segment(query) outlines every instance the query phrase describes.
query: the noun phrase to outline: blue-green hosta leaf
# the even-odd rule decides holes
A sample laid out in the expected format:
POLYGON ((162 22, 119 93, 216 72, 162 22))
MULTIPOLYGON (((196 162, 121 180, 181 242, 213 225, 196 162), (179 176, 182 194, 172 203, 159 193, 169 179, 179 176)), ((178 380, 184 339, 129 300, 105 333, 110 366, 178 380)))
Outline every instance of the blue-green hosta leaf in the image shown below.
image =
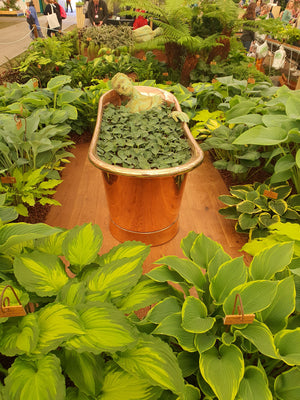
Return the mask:
POLYGON ((67 349, 81 352, 88 351, 94 354, 99 354, 104 351, 112 353, 117 351, 126 349, 130 345, 135 344, 137 332, 136 331, 126 318, 122 312, 115 308, 112 304, 106 303, 95 302, 81 305, 77 308, 83 332, 83 335, 71 338, 66 344, 67 349))
POLYGON ((184 350, 192 352, 196 351, 194 344, 194 333, 188 332, 182 327, 182 317, 181 313, 175 313, 166 317, 157 327, 153 332, 153 334, 158 334, 170 336, 175 337, 180 345, 184 350))
POLYGON ((62 374, 59 360, 55 355, 50 354, 36 360, 32 359, 25 359, 17 358, 9 370, 9 374, 5 379, 5 388, 8 400, 65 400, 65 380, 62 374))
POLYGON ((285 243, 280 243, 276 244, 271 247, 267 248, 256 254, 251 263, 249 268, 250 274, 254 280, 270 279, 274 276, 276 272, 282 271, 292 260, 294 247, 292 242, 287 242, 285 243))
POLYGON ((240 384, 239 391, 238 389, 237 399, 242 400, 256 400, 260 398, 266 400, 272 400, 273 398, 272 393, 268 387, 268 383, 265 379, 263 372, 257 367, 253 366, 248 366, 245 370, 244 376, 240 384))
POLYGON ((171 314, 181 312, 182 306, 178 298, 172 297, 170 296, 159 302, 152 308, 151 308, 147 314, 146 319, 147 321, 152 322, 158 324, 165 318, 171 314))
POLYGON ((193 333, 203 333, 211 329, 215 322, 215 318, 207 317, 207 309, 204 303, 199 299, 192 296, 187 296, 182 307, 182 327, 187 331, 193 333))
POLYGON ((296 293, 294 280, 292 275, 283 280, 279 281, 277 291, 273 301, 270 306, 261 312, 261 316, 262 320, 269 328, 273 334, 283 329, 287 326, 288 320, 289 315, 294 311, 295 307, 295 303, 296 293))
POLYGON ((62 245, 64 255, 71 265, 70 270, 75 273, 80 272, 83 267, 93 262, 97 257, 99 251, 101 247, 103 238, 102 233, 99 226, 89 223, 81 226, 77 226, 69 231, 65 237, 64 241, 62 245))
POLYGON ((85 333, 83 328, 81 326, 81 322, 75 311, 67 306, 56 303, 50 303, 39 311, 38 312, 38 326, 40 330, 39 338, 35 353, 37 354, 42 353, 44 354, 55 349, 67 340, 77 335, 82 335, 85 333))
POLYGON ((0 253, 7 253, 10 248, 15 245, 23 242, 44 237, 46 237, 58 232, 62 232, 60 228, 54 228, 42 223, 38 224, 16 223, 11 223, 0 227, 0 253))
POLYGON ((184 386, 184 382, 181 371, 176 358, 170 347, 158 338, 153 336, 142 334, 137 345, 115 356, 115 360, 119 365, 123 369, 134 376, 145 380, 155 386, 159 386, 164 389, 170 390, 181 397, 185 391, 184 386))
POLYGON ((5 355, 11 357, 16 355, 25 354, 30 354, 35 348, 38 340, 39 330, 37 323, 37 319, 35 313, 29 314, 24 317, 16 322, 16 321, 12 319, 5 324, 5 328, 0 340, 0 352, 5 355))
POLYGON ((200 354, 200 370, 203 377, 213 390, 219 400, 234 400, 238 390, 239 386, 244 374, 244 361, 242 352, 234 345, 226 346, 222 344, 218 350, 215 347, 205 352, 200 354))
POLYGON ((286 364, 291 365, 300 365, 300 345, 299 347, 300 339, 300 328, 292 330, 283 330, 279 332, 275 335, 275 345, 282 359, 286 364))
POLYGON ((294 367, 278 376, 275 380, 274 388, 277 398, 281 400, 298 400, 300 397, 300 372, 299 368, 294 367))
POLYGON ((255 313, 263 310, 267 308, 272 302, 276 294, 278 283, 274 281, 261 280, 263 281, 258 281, 248 282, 237 287, 233 289, 229 295, 226 299, 223 305, 224 313, 228 315, 228 314, 232 314, 236 294, 240 294, 242 301, 245 314, 255 313))
POLYGON ((203 234, 199 234, 197 238, 195 239, 192 247, 190 251, 191 258, 200 268, 207 269, 209 263, 219 249, 223 249, 221 245, 203 234))
POLYGON ((259 125, 249 129, 241 134, 238 138, 234 140, 233 144, 245 145, 246 144, 263 145, 261 146, 271 145, 273 146, 279 144, 285 140, 288 136, 288 132, 280 127, 270 127, 270 128, 259 125))
MULTIPOLYGON (((254 320, 253 323, 249 324, 243 329, 239 329, 234 332, 235 336, 240 335, 247 339, 254 344, 257 349, 262 353, 272 358, 280 358, 276 350, 272 333, 266 325, 258 321, 254 320)), ((236 327, 237 329, 237 324, 236 327)))
POLYGON ((243 258, 244 257, 240 257, 226 262, 221 265, 215 275, 211 280, 210 287, 210 292, 217 304, 222 304, 231 291, 233 289, 237 286, 242 284, 247 281, 247 268, 244 263, 243 258))
POLYGON ((195 339, 194 343, 197 350, 200 354, 210 349, 214 346, 217 339, 217 337, 211 332, 213 331, 209 331, 204 333, 198 334, 195 335, 195 339))
POLYGON ((65 285, 62 288, 58 293, 56 300, 58 302, 68 306, 75 306, 79 304, 84 303, 86 300, 86 296, 87 290, 85 282, 78 281, 76 278, 73 278, 65 285))
POLYGON ((30 253, 21 255, 15 258, 14 263, 14 273, 20 284, 24 286, 29 291, 34 292, 41 296, 51 296, 56 295, 61 288, 70 280, 65 272, 65 268, 63 263, 59 257, 51 254, 42 253, 37 251, 30 253))
POLYGON ((102 390, 99 400, 158 400, 163 390, 156 384, 154 387, 149 380, 136 374, 131 374, 120 368, 112 363, 109 363, 106 368, 102 390))
POLYGON ((213 257, 209 262, 207 269, 207 271, 210 281, 215 276, 218 271, 218 270, 222 264, 231 260, 231 257, 221 248, 219 249, 218 249, 213 257))
POLYGON ((103 255, 99 258, 99 264, 103 266, 109 264, 113 261, 136 257, 137 258, 142 258, 144 262, 146 258, 149 254, 150 250, 150 246, 146 245, 141 242, 131 241, 127 241, 114 247, 107 253, 103 255))
POLYGON ((101 392, 103 383, 104 375, 104 362, 103 358, 99 355, 95 355, 87 352, 79 353, 75 351, 71 351, 65 350, 63 358, 63 364, 64 370, 69 377, 79 390, 89 396, 98 396, 101 392))
POLYGON ((193 284, 196 288, 201 290, 204 285, 206 281, 204 276, 199 266, 194 262, 190 260, 186 259, 182 259, 178 257, 174 256, 165 256, 154 263, 159 264, 165 264, 169 267, 174 270, 184 278, 188 283, 193 284))

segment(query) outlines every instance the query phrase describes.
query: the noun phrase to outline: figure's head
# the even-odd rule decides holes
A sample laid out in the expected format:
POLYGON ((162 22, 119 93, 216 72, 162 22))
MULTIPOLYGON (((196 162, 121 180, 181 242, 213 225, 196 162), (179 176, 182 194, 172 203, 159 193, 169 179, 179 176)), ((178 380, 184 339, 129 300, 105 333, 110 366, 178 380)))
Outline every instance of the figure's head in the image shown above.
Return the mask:
POLYGON ((133 88, 132 82, 128 76, 122 73, 118 73, 111 79, 112 87, 115 91, 121 95, 129 96, 132 94, 133 88))

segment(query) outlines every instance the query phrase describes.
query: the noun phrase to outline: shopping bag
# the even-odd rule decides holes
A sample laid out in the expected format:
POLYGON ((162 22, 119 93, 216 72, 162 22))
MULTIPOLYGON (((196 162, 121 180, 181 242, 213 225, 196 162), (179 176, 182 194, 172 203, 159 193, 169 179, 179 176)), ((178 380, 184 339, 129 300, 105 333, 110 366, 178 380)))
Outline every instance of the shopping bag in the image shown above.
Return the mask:
POLYGON ((51 3, 51 9, 52 13, 46 15, 48 24, 50 29, 60 29, 60 25, 56 14, 53 8, 53 6, 51 3))

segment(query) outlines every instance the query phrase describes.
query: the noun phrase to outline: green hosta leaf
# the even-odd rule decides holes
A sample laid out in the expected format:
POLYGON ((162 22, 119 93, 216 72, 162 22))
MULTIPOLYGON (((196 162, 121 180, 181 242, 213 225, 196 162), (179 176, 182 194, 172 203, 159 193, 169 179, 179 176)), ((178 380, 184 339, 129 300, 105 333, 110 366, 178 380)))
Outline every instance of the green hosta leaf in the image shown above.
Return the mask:
POLYGON ((51 91, 56 91, 63 86, 71 82, 71 77, 67 75, 59 75, 49 80, 49 81, 47 85, 47 89, 51 91))
POLYGON ((62 374, 59 360, 55 355, 49 354, 40 359, 34 360, 29 360, 17 358, 10 369, 8 375, 5 379, 5 388, 8 400, 65 400, 65 380, 62 374))
POLYGON ((72 381, 80 390, 82 392, 90 396, 98 396, 101 392, 103 383, 104 375, 104 361, 101 356, 97 356, 87 352, 79 353, 75 351, 69 351, 65 350, 63 360, 64 369, 67 374, 72 381))
POLYGON ((242 230, 249 230, 255 228, 259 220, 259 219, 257 216, 248 214, 241 214, 238 218, 238 222, 242 230))
POLYGON ((70 269, 75 273, 80 272, 83 267, 93 262, 96 258, 101 247, 102 241, 103 240, 102 233, 99 226, 89 223, 81 226, 78 226, 68 231, 62 245, 64 255, 71 265, 70 269))
POLYGON ((198 370, 199 366, 199 355, 197 352, 193 353, 188 352, 184 351, 182 351, 178 354, 177 359, 183 375, 183 377, 187 377, 193 374, 198 370))
POLYGON ((66 344, 67 349, 81 352, 86 351, 92 352, 94 354, 99 354, 104 351, 110 352, 112 353, 117 351, 126 349, 128 345, 136 343, 136 331, 123 314, 111 304, 107 303, 94 302, 78 306, 78 311, 83 333, 82 335, 70 339, 66 344))
POLYGON ((276 272, 282 271, 286 266, 290 264, 293 256, 294 250, 293 242, 288 242, 286 243, 280 243, 267 248, 255 255, 251 263, 249 268, 250 274, 254 280, 270 279, 274 276, 276 272))
POLYGON ((213 348, 201 354, 200 355, 200 370, 203 377, 213 390, 219 400, 234 400, 238 390, 239 386, 244 374, 244 361, 242 352, 234 345, 227 346, 221 345, 219 349, 213 348))
POLYGON ((255 208, 256 208, 254 203, 253 202, 248 200, 245 200, 241 202, 236 206, 237 211, 241 213, 252 214, 254 211, 255 213, 255 208))
POLYGON ((268 227, 275 223, 280 222, 280 216, 276 214, 271 217, 272 216, 268 213, 266 212, 259 214, 259 220, 258 218, 259 223, 263 225, 264 227, 268 227))
POLYGON ((278 127, 269 127, 269 128, 262 126, 256 126, 244 132, 236 139, 234 140, 233 144, 237 144, 242 145, 246 144, 263 145, 261 146, 271 145, 273 146, 283 142, 288 136, 288 132, 282 128, 278 127))
POLYGON ((269 328, 273 334, 285 328, 287 325, 289 315, 294 311, 295 307, 295 299, 296 293, 294 280, 292 276, 291 276, 279 282, 276 294, 274 299, 270 306, 266 309, 261 312, 261 317, 263 321, 269 328))
POLYGON ((38 340, 39 330, 37 323, 37 319, 35 314, 28 314, 16 323, 12 318, 8 323, 5 324, 5 328, 0 340, 0 352, 5 355, 10 357, 21 354, 28 354, 32 352, 35 348, 38 340))
POLYGON ((227 219, 238 219, 238 218, 240 214, 237 212, 236 207, 237 206, 230 206, 228 207, 219 209, 219 213, 225 217, 227 219))
POLYGON ((240 285, 232 290, 228 297, 226 299, 223 305, 225 315, 232 314, 235 298, 237 293, 239 293, 242 299, 243 306, 245 314, 249 314, 258 312, 263 310, 269 306, 272 302, 276 294, 278 282, 266 281, 262 280, 262 281, 247 282, 247 283, 240 285))
POLYGON ((181 312, 182 307, 178 299, 174 297, 168 297, 158 303, 152 308, 151 308, 147 314, 146 319, 147 321, 152 322, 158 324, 164 320, 167 317, 172 314, 181 312))
POLYGON ((38 319, 38 325, 40 332, 37 347, 34 353, 46 353, 57 348, 57 347, 70 338, 76 335, 80 335, 84 334, 84 330, 80 327, 80 321, 78 315, 70 308, 61 304, 51 303, 44 307, 37 313, 38 319))
POLYGON ((275 345, 277 348, 282 360, 289 365, 300 365, 300 349, 299 345, 300 341, 300 328, 292 330, 283 330, 277 333, 275 337, 275 345))
POLYGON ((214 277, 211 279, 210 288, 210 292, 216 303, 217 304, 222 304, 231 291, 233 289, 237 286, 242 284, 247 281, 247 268, 243 261, 243 257, 239 257, 232 260, 228 261, 221 265, 214 277))
POLYGON ((218 197, 220 201, 221 201, 225 204, 229 206, 234 206, 242 202, 241 201, 241 200, 235 197, 228 195, 222 195, 218 197))
POLYGON ((300 100, 298 95, 292 93, 288 98, 285 105, 286 109, 286 112, 289 117, 295 119, 299 119, 299 114, 300 100))
POLYGON ((78 388, 72 387, 67 387, 66 394, 66 400, 91 400, 91 397, 82 392, 80 392, 78 388))
POLYGON ((277 161, 274 167, 275 174, 276 173, 281 173, 290 170, 294 167, 295 163, 295 160, 292 154, 287 154, 287 155, 280 157, 277 161))
POLYGON ((220 266, 224 263, 231 260, 231 257, 221 248, 218 250, 217 250, 214 256, 210 261, 207 268, 207 272, 210 280, 215 276, 220 266))
POLYGON ((241 99, 241 101, 237 104, 233 106, 230 110, 225 113, 226 120, 231 120, 235 118, 242 117, 243 117, 248 114, 250 114, 252 110, 253 110, 257 103, 253 100, 241 99))
POLYGON ((199 267, 203 269, 207 269, 209 263, 219 249, 223 249, 221 245, 203 234, 199 234, 195 240, 191 249, 190 254, 191 258, 199 267))
POLYGON ((16 257, 14 263, 14 273, 20 284, 24 286, 29 291, 35 292, 41 296, 49 296, 56 295, 61 288, 67 283, 69 279, 65 271, 64 265, 60 258, 51 254, 47 254, 36 251, 16 257))
POLYGON ((186 237, 181 240, 181 242, 180 246, 183 252, 183 253, 186 257, 191 259, 190 252, 194 243, 197 238, 199 234, 193 231, 190 231, 186 237))
POLYGON ((272 394, 268 386, 268 382, 267 382, 263 373, 258 367, 250 366, 245 369, 245 373, 240 385, 237 397, 240 400, 256 400, 260 398, 266 400, 272 400, 273 398, 272 394))
POLYGON ((154 268, 146 274, 149 277, 153 280, 157 282, 171 282, 180 283, 184 282, 184 278, 181 275, 174 271, 169 269, 167 265, 164 265, 154 268))
POLYGON ((194 344, 194 334, 183 329, 182 324, 182 318, 181 313, 175 313, 166 317, 157 327, 152 333, 155 334, 165 335, 175 337, 180 345, 184 350, 192 352, 196 351, 194 344))
POLYGON ((191 296, 187 296, 182 307, 182 327, 187 331, 193 333, 203 333, 211 329, 215 322, 215 318, 207 317, 207 309, 204 303, 199 299, 191 296))
POLYGON ((156 386, 152 386, 148 379, 141 377, 136 374, 129 373, 111 363, 106 368, 102 391, 99 400, 156 400, 160 399, 162 389, 156 386))
POLYGON ((232 124, 237 124, 241 123, 246 125, 250 127, 253 126, 262 124, 262 116, 259 114, 251 114, 247 115, 244 115, 236 117, 226 121, 227 123, 232 124))
POLYGON ((243 329, 239 329, 235 331, 235 335, 240 335, 247 339, 256 346, 257 349, 263 354, 268 356, 272 358, 279 358, 278 354, 275 347, 272 333, 266 325, 258 321, 254 320, 253 324, 249 324, 243 329))
POLYGON ((299 368, 291 368, 291 369, 283 373, 276 378, 274 386, 275 393, 277 397, 281 400, 298 400, 300 397, 300 372, 299 368))
POLYGON ((217 339, 217 337, 210 331, 200 334, 196 334, 194 343, 196 348, 199 353, 202 353, 210 349, 214 346, 217 339))
POLYGON ((184 259, 174 256, 165 256, 154 263, 159 264, 165 264, 169 267, 174 270, 179 274, 189 283, 193 284, 196 288, 201 290, 204 285, 206 281, 204 276, 199 266, 194 262, 190 260, 184 259))
POLYGON ((155 386, 159 386, 164 389, 170 390, 178 395, 182 397, 185 390, 184 386, 184 382, 181 371, 176 358, 170 347, 158 338, 144 334, 143 333, 137 345, 119 354, 114 358, 120 367, 135 377, 147 380, 150 383, 155 386))
POLYGON ((278 200, 272 200, 269 202, 269 206, 272 211, 277 214, 281 216, 287 211, 288 206, 287 204, 284 200, 280 199, 278 200))
POLYGON ((42 223, 39 224, 15 223, 11 223, 0 227, 0 253, 7 253, 10 248, 15 245, 29 240, 36 239, 49 236, 58 232, 62 232, 60 228, 54 228, 42 223))

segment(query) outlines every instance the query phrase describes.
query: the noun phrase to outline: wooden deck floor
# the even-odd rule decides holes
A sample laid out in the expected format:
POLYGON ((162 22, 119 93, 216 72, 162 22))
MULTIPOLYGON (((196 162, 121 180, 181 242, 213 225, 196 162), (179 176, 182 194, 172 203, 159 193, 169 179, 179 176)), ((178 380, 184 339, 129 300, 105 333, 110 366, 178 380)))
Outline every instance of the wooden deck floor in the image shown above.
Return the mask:
MULTIPOLYGON (((228 193, 227 189, 219 173, 213 166, 207 153, 203 163, 188 175, 179 218, 179 231, 176 237, 167 243, 160 246, 152 247, 144 267, 145 272, 149 271, 153 262, 166 255, 174 255, 183 256, 180 247, 180 241, 192 230, 198 233, 203 233, 221 244, 226 252, 233 257, 241 256, 240 249, 247 240, 245 236, 234 232, 234 221, 224 219, 217 211, 223 205, 218 199, 219 195, 228 193)), ((119 243, 111 234, 109 230, 109 215, 101 173, 89 161, 87 157, 89 143, 78 144, 73 152, 75 156, 63 171, 63 183, 59 186, 55 198, 63 205, 52 207, 45 222, 52 226, 57 226, 69 229, 73 227, 84 223, 91 222, 99 225, 103 234, 102 254, 106 252, 119 243)))

